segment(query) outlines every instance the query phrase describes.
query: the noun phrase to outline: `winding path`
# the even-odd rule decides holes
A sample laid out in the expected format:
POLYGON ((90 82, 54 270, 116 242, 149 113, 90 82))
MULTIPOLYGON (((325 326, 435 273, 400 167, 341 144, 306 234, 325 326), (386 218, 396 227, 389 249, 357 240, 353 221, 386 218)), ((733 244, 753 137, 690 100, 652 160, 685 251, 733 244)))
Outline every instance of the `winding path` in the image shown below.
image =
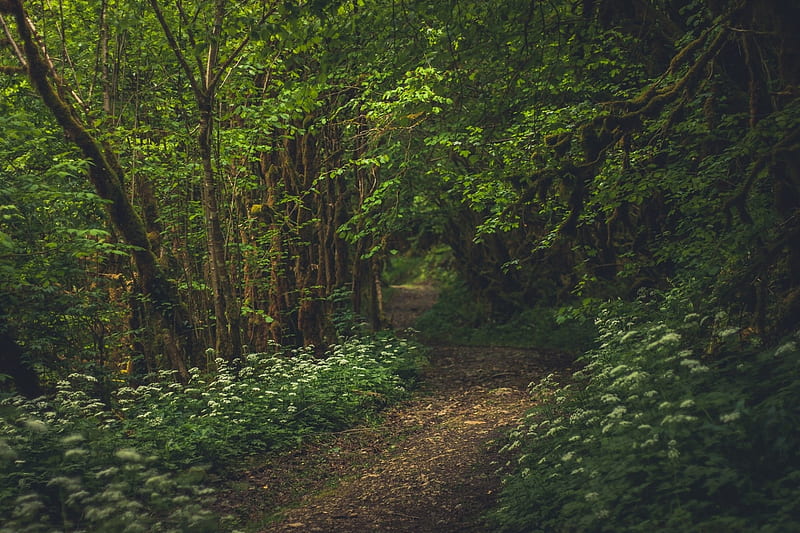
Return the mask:
MULTIPOLYGON (((252 513, 272 513, 271 520, 256 530, 263 533, 284 532, 476 532, 488 531, 480 517, 495 504, 500 485, 501 472, 508 459, 498 454, 504 431, 515 425, 532 404, 526 389, 529 383, 562 366, 565 361, 528 350, 492 347, 432 346, 431 364, 424 373, 422 389, 409 401, 390 409, 380 426, 355 428, 321 444, 307 447, 278 462, 250 472, 248 482, 259 488, 254 495, 252 513), (273 502, 267 507, 260 506, 257 499, 273 502), (270 509, 277 503, 282 509, 270 509)), ((436 292, 431 286, 395 286, 387 313, 396 329, 404 329, 436 300, 436 292)))

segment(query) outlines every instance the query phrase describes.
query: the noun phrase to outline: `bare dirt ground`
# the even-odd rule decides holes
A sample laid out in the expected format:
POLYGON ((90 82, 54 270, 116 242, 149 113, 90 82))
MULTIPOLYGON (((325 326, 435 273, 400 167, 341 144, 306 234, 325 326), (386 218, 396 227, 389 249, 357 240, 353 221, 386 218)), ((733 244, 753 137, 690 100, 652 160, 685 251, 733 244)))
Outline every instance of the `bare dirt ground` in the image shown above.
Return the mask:
MULTIPOLYGON (((495 504, 505 463, 509 458, 498 455, 504 432, 514 426, 532 404, 526 387, 549 372, 565 368, 565 358, 522 349, 495 347, 431 346, 431 363, 424 373, 421 389, 411 399, 387 411, 380 424, 354 428, 246 470, 224 510, 251 524, 252 531, 270 532, 473 532, 491 531, 481 518, 495 504)), ((398 332, 410 326, 418 315, 432 306, 438 294, 432 286, 394 286, 387 315, 398 332)))

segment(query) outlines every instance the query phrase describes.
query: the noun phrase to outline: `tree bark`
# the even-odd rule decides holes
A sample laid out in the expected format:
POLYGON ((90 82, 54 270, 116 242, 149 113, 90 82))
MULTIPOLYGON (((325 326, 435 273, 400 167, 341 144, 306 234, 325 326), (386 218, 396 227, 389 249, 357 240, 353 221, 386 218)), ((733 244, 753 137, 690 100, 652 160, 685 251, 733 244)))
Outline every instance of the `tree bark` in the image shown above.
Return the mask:
POLYGON ((82 152, 90 163, 89 177, 99 196, 109 202, 107 208, 111 221, 128 244, 134 247, 133 255, 143 292, 150 298, 163 326, 169 334, 168 351, 171 367, 183 377, 188 378, 186 362, 191 356, 194 347, 192 330, 188 312, 179 299, 176 287, 161 270, 148 240, 144 223, 132 205, 123 188, 123 174, 116 155, 96 139, 81 122, 72 106, 58 95, 66 89, 56 77, 52 75, 40 49, 21 0, 9 0, 0 6, 14 17, 21 40, 31 83, 66 134, 82 152))
POLYGON ((214 20, 210 31, 207 57, 205 63, 199 66, 201 72, 197 75, 188 62, 162 12, 158 0, 149 1, 167 40, 191 87, 199 111, 198 144, 203 172, 202 182, 203 206, 206 224, 206 237, 215 314, 215 350, 220 357, 230 360, 240 357, 242 351, 241 328, 241 313, 227 267, 224 238, 220 218, 217 195, 217 182, 213 162, 212 138, 214 123, 213 105, 222 74, 227 71, 231 63, 241 52, 247 42, 247 37, 224 63, 219 61, 221 38, 227 0, 216 0, 214 4, 214 20))
POLYGON ((213 100, 209 95, 199 99, 200 116, 198 140, 203 171, 202 189, 203 195, 203 208, 206 221, 207 239, 212 290, 214 294, 214 303, 216 322, 216 342, 215 348, 218 356, 231 360, 241 356, 242 347, 240 323, 240 314, 227 266, 224 239, 220 221, 215 173, 213 166, 212 138, 213 128, 213 100))

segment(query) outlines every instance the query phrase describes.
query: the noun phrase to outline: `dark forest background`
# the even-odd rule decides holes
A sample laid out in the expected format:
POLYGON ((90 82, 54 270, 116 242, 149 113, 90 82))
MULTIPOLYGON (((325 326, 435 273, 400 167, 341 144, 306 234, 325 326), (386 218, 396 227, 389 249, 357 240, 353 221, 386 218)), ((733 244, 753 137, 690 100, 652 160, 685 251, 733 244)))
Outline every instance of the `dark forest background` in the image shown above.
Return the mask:
POLYGON ((741 530, 788 531, 798 527, 798 327, 800 292, 800 6, 780 0, 670 0, 334 1, 122 0, 38 1, 2 0, 0 48, 0 385, 4 393, 0 456, 5 475, 0 498, 12 531, 112 527, 128 511, 146 531, 164 522, 181 530, 219 527, 210 515, 191 526, 201 488, 190 469, 250 450, 284 446, 309 428, 340 428, 397 396, 420 360, 418 345, 392 337, 382 305, 389 283, 421 279, 444 286, 439 305, 419 325, 431 338, 544 346, 574 352, 580 372, 535 386, 542 405, 509 442, 522 453, 495 520, 506 531, 741 530), (359 371, 378 396, 349 395, 359 371), (186 513, 171 512, 170 498, 180 497, 186 513), (151 483, 149 504, 133 487, 151 483))

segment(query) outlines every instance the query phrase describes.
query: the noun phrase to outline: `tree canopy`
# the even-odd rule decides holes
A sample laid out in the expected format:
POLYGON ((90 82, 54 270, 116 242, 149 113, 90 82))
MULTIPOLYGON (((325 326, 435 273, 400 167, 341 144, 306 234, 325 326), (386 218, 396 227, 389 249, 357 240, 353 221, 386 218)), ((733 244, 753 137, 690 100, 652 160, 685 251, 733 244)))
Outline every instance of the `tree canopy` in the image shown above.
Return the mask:
MULTIPOLYGON (((94 219, 59 220, 55 213, 41 224, 70 224, 75 245, 95 247, 84 254, 104 276, 98 290, 122 292, 103 302, 114 313, 171 333, 159 341, 170 355, 162 364, 153 359, 160 347, 139 345, 149 369, 164 365, 181 370, 200 362, 207 347, 234 360, 245 345, 259 350, 269 340, 321 345, 333 339, 331 296, 348 290, 357 313, 364 308, 374 326, 380 325, 379 278, 389 252, 444 243, 452 249, 454 266, 492 315, 504 316, 534 302, 564 303, 572 296, 632 295, 639 287, 691 283, 697 292, 744 311, 760 334, 785 333, 797 306, 795 244, 797 210, 795 8, 775 2, 630 2, 613 7, 593 2, 411 3, 379 2, 205 2, 141 5, 100 1, 50 6, 5 2, 4 103, 20 111, 4 114, 6 123, 6 220, 24 219, 19 203, 42 201, 21 193, 36 177, 34 153, 59 152, 62 164, 45 170, 70 175, 78 205, 105 205, 94 219), (35 124, 52 132, 58 123, 70 142, 47 142, 35 124), (13 140, 36 133, 38 148, 13 140)), ((13 253, 5 257, 10 287, 34 256, 13 253)), ((14 223, 3 234, 6 249, 23 245, 32 235, 14 223)), ((26 325, 13 325, 23 345, 26 325)))
POLYGON ((654 291, 678 290, 691 309, 721 318, 697 337, 711 360, 723 350, 708 332, 733 327, 742 341, 772 345, 798 328, 800 291, 800 6, 780 0, 477 1, 367 0, 152 0, 0 1, 0 387, 32 397, 52 391, 61 378, 79 371, 99 377, 104 397, 122 382, 137 385, 155 372, 169 370, 186 383, 196 368, 211 373, 279 345, 320 354, 356 334, 359 316, 374 332, 390 326, 382 310, 385 275, 394 258, 445 250, 438 266, 453 271, 485 323, 504 322, 535 306, 561 307, 561 318, 590 317, 609 300, 630 301, 654 291))

